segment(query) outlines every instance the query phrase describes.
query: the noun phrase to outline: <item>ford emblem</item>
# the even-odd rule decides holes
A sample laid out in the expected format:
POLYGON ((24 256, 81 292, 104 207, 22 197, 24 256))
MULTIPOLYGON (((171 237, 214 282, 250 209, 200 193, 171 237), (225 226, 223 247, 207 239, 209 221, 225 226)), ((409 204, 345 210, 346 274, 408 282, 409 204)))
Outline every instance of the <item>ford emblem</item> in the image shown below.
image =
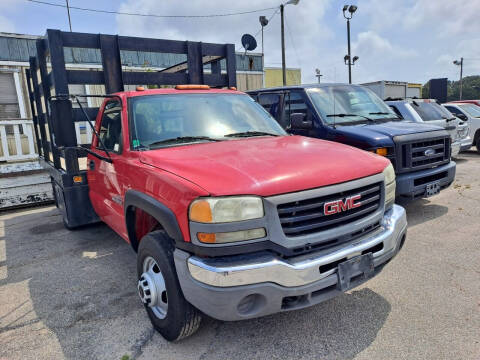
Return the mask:
POLYGON ((425 150, 424 153, 425 156, 431 156, 435 155, 435 150, 431 148, 429 148, 425 150))

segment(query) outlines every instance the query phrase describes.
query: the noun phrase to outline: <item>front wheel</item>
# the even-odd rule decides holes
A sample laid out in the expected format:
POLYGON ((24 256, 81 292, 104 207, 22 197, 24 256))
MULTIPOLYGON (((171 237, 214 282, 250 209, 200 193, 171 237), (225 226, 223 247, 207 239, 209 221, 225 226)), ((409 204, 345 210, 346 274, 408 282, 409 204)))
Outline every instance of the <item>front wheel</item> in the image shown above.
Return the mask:
POLYGON ((162 231, 155 231, 144 236, 139 245, 137 258, 138 286, 138 292, 154 328, 168 341, 177 341, 193 334, 199 327, 201 320, 201 313, 189 303, 184 298, 176 273, 173 257, 174 246, 173 241, 162 231))
POLYGON ((480 155, 480 136, 477 136, 476 145, 475 143, 477 150, 477 151, 480 155))

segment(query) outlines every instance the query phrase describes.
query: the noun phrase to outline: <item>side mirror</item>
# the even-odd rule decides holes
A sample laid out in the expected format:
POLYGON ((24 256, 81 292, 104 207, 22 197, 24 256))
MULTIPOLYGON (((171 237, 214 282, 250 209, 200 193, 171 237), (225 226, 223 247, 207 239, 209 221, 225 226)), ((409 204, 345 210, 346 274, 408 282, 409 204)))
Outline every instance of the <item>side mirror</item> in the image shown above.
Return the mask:
POLYGON ((291 128, 294 129, 312 129, 313 127, 313 123, 312 121, 307 119, 307 115, 304 113, 292 113, 290 117, 291 121, 291 128))
POLYGON ((457 117, 463 121, 467 121, 468 119, 468 118, 465 114, 461 113, 459 113, 454 115, 458 116, 457 117))

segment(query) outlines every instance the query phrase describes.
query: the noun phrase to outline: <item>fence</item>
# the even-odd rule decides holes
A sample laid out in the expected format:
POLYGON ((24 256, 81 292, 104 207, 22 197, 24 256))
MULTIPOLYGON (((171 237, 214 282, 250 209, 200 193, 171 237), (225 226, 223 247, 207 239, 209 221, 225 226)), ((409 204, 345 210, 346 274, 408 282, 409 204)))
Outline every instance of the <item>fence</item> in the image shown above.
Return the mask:
POLYGON ((21 119, 23 120, 0 120, 0 143, 1 147, 0 154, 0 162, 6 161, 9 162, 26 160, 30 160, 38 158, 38 154, 35 146, 33 132, 33 122, 30 120, 21 119))

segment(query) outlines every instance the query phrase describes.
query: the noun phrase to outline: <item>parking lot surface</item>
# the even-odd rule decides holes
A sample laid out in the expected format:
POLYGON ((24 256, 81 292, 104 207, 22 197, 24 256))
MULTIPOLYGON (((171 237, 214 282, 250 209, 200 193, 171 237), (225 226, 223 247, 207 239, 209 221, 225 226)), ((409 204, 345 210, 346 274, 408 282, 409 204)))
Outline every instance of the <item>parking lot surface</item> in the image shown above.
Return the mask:
POLYGON ((359 288, 311 308, 240 322, 223 322, 207 319, 196 334, 179 343, 170 344, 153 330, 136 292, 136 257, 129 245, 104 225, 97 225, 70 232, 63 227, 61 216, 54 206, 26 209, 0 214, 0 359, 168 359, 383 359, 480 359, 480 155, 470 151, 458 158, 456 180, 451 187, 434 197, 413 202, 400 202, 407 210, 409 224, 407 242, 398 256, 376 277, 359 288))

